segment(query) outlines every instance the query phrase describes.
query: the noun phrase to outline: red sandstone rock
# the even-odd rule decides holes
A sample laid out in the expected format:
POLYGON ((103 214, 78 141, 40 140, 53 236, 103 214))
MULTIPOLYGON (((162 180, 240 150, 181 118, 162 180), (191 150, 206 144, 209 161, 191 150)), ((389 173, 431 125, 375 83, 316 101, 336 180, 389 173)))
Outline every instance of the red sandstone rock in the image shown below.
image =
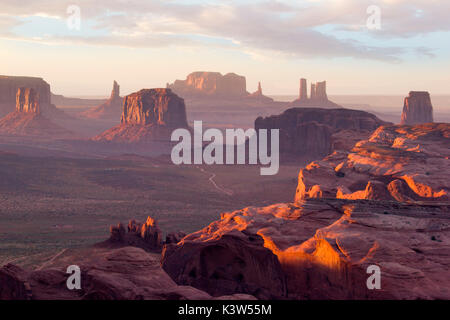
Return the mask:
MULTIPOLYGON (((9 265, 0 268, 0 298, 19 300, 29 299, 38 300, 174 300, 204 300, 213 299, 209 294, 189 286, 179 286, 160 268, 160 255, 147 252, 139 248, 132 247, 112 248, 103 244, 88 248, 74 249, 68 249, 52 258, 43 266, 34 271, 26 272, 14 266, 9 265), (69 276, 66 272, 67 266, 76 264, 81 268, 81 290, 67 290, 66 281, 69 276)), ((232 299, 255 299, 247 295, 235 295, 225 298, 232 299)))
POLYGON ((380 125, 387 124, 368 112, 346 109, 297 108, 288 109, 288 110, 277 116, 273 116, 264 118, 260 117, 255 121, 255 129, 280 129, 280 152, 292 155, 319 158, 330 154, 333 150, 342 148, 347 149, 363 137, 367 136, 380 125))
POLYGON ((430 96, 428 92, 424 92, 410 91, 409 96, 404 99, 404 105, 402 114, 401 119, 401 124, 408 125, 412 125, 433 122, 433 108, 431 102, 430 96))
POLYGON ((213 224, 209 230, 202 230, 187 237, 177 244, 168 244, 164 247, 162 259, 162 268, 179 284, 192 286, 207 292, 213 296, 228 295, 238 293, 250 294, 260 299, 280 298, 286 296, 286 286, 279 262, 273 254, 262 246, 263 242, 259 235, 250 233, 245 234, 237 233, 237 237, 233 233, 222 235, 218 232, 213 237, 208 233, 216 228, 213 224))
POLYGON ((407 201, 448 201, 448 196, 450 189, 448 172, 450 172, 450 124, 433 124, 410 126, 383 126, 376 130, 369 139, 358 142, 350 152, 336 152, 321 161, 315 161, 300 171, 299 180, 296 196, 296 201, 315 197, 353 199, 369 199, 407 201))
POLYGON ((307 80, 303 78, 301 79, 300 80, 299 98, 300 101, 304 101, 308 99, 307 92, 307 80))
POLYGON ((19 267, 10 264, 3 266, 0 270, 0 300, 31 300, 31 292, 29 283, 26 281, 27 273, 19 267))
POLYGON ((109 242, 121 246, 127 246, 129 245, 141 248, 148 251, 160 251, 162 247, 162 232, 158 226, 156 220, 150 217, 148 217, 145 223, 139 223, 134 220, 130 220, 126 229, 120 222, 118 225, 110 227, 110 235, 109 242))
POLYGON ((3 116, 9 113, 14 111, 16 106, 16 96, 19 88, 29 88, 34 90, 39 97, 39 102, 42 106, 47 105, 51 105, 51 100, 50 85, 41 78, 27 77, 4 76, 0 76, 0 116, 3 116))
POLYGON ((266 274, 266 280, 258 279, 256 283, 264 284, 272 295, 280 294, 280 286, 273 276, 279 274, 277 270, 259 264, 258 246, 264 246, 276 256, 286 279, 288 299, 450 299, 450 276, 448 268, 448 257, 450 246, 447 213, 450 207, 444 205, 394 204, 388 201, 354 201, 334 199, 312 199, 294 204, 279 204, 261 208, 252 207, 222 214, 220 219, 201 230, 188 236, 175 246, 169 246, 163 258, 163 266, 177 283, 187 283, 206 290, 217 290, 223 286, 236 291, 238 281, 231 281, 234 274, 244 274, 235 279, 244 279, 245 284, 249 275, 257 276, 262 268, 266 274), (381 268, 381 290, 368 290, 366 283, 368 276, 366 268, 374 264, 381 268), (232 245, 235 240, 239 245, 232 245))
POLYGON ((16 136, 31 136, 54 139, 72 137, 73 133, 56 124, 51 121, 44 115, 43 115, 41 103, 42 99, 37 91, 31 88, 18 88, 16 96, 16 111, 12 112, 0 120, 0 134, 16 136))
POLYGON ((166 236, 166 240, 165 243, 168 244, 175 244, 182 240, 186 235, 184 232, 171 232, 166 236))
POLYGON ((40 100, 39 95, 34 89, 30 88, 22 88, 17 89, 16 100, 16 111, 20 112, 29 113, 33 113, 40 114, 40 100))
POLYGON ((108 130, 92 139, 96 141, 107 141, 123 143, 143 143, 162 140, 169 142, 171 134, 175 128, 188 128, 184 100, 179 97, 169 89, 144 89, 125 97, 124 103, 121 124, 108 130))
POLYGON ((193 72, 187 76, 186 80, 176 80, 173 84, 169 84, 168 87, 181 96, 185 98, 196 96, 207 96, 230 97, 243 97, 247 95, 246 86, 246 81, 245 77, 230 73, 223 75, 217 72, 193 72))
POLYGON ((341 106, 329 100, 328 99, 326 91, 326 81, 314 83, 311 84, 310 95, 308 99, 307 92, 307 80, 302 78, 300 81, 300 93, 299 98, 290 103, 287 107, 311 107, 334 108, 342 108, 341 106))
POLYGON ((113 87, 110 98, 104 103, 87 111, 82 113, 82 116, 89 118, 106 119, 115 119, 119 120, 121 116, 123 109, 123 99, 120 95, 120 87, 116 81, 113 82, 113 87))

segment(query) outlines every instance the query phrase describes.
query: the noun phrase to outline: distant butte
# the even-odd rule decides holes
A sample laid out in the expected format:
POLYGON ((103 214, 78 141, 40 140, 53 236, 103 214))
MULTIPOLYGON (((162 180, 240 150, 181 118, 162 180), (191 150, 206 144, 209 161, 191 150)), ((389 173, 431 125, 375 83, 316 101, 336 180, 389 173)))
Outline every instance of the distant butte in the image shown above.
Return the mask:
POLYGON ((371 132, 380 126, 388 124, 372 114, 364 111, 347 109, 342 108, 338 109, 310 108, 292 108, 285 111, 281 114, 268 117, 260 117, 255 120, 255 130, 266 129, 280 129, 280 152, 282 155, 282 160, 286 156, 304 157, 312 159, 325 156, 329 154, 334 150, 348 150, 358 141, 362 138, 370 136, 371 132))
POLYGON ((102 119, 115 119, 119 120, 122 113, 123 99, 120 95, 120 87, 116 81, 114 81, 112 90, 110 98, 104 103, 100 105, 82 113, 82 116, 89 118, 102 119))
POLYGON ((143 89, 135 93, 126 96, 124 100, 122 116, 120 124, 93 138, 94 141, 107 141, 123 143, 142 143, 154 141, 170 141, 170 136, 173 130, 177 128, 188 128, 185 105, 184 100, 171 91, 170 89, 159 88, 157 89, 143 89))
POLYGON ((167 88, 171 89, 177 94, 186 99, 215 99, 223 101, 230 100, 240 100, 246 103, 256 102, 257 103, 272 103, 273 99, 263 95, 262 90, 261 83, 259 83, 257 91, 253 93, 249 93, 247 90, 246 77, 232 73, 228 73, 224 75, 218 72, 193 72, 187 76, 186 80, 177 80, 171 84, 167 83, 167 88))
POLYGON ((311 84, 310 96, 308 99, 307 90, 307 80, 303 78, 300 79, 300 83, 299 98, 291 102, 288 106, 291 107, 312 107, 335 108, 342 108, 341 106, 329 100, 326 91, 326 81, 311 84))
POLYGON ((431 102, 430 94, 428 92, 410 91, 409 96, 404 99, 404 104, 403 111, 401 117, 401 124, 412 125, 433 122, 433 108, 431 102))
POLYGON ((16 110, 10 113, 0 120, 0 133, 4 135, 23 136, 31 136, 49 138, 59 138, 72 136, 71 132, 54 123, 45 116, 42 111, 44 105, 48 107, 48 100, 46 95, 43 100, 38 91, 32 88, 27 88, 21 87, 17 89, 16 98, 16 110))

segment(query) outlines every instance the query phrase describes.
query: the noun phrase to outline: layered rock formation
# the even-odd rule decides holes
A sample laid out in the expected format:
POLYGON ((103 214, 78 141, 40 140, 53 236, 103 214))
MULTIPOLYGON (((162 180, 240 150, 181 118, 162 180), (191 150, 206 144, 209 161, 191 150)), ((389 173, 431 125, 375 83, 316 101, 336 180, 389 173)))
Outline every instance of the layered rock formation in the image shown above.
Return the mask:
POLYGON ((16 95, 19 88, 29 88, 34 90, 39 97, 39 102, 41 106, 50 105, 51 101, 50 85, 41 78, 27 77, 4 76, 0 76, 0 116, 5 115, 14 111, 16 106, 16 95))
POLYGON ((430 94, 427 92, 410 91, 409 96, 404 99, 404 104, 403 111, 401 117, 401 124, 410 125, 420 124, 433 122, 433 108, 431 102, 430 94))
POLYGON ((311 84, 310 95, 308 99, 307 90, 307 80, 303 78, 300 79, 300 83, 299 98, 290 103, 288 107, 312 107, 335 108, 340 108, 341 106, 329 100, 326 91, 326 81, 314 83, 311 84))
POLYGON ((34 89, 30 88, 22 88, 17 89, 16 100, 16 111, 26 113, 33 113, 40 114, 40 100, 39 95, 34 89))
POLYGON ((96 141, 110 141, 124 143, 143 143, 151 141, 160 140, 170 141, 170 136, 173 130, 179 128, 188 128, 184 100, 179 97, 169 89, 144 89, 130 95, 126 96, 124 100, 121 124, 106 131, 93 139, 96 141))
POLYGON ((213 100, 217 103, 228 101, 239 102, 247 104, 270 104, 275 101, 271 98, 263 95, 261 83, 258 84, 258 89, 253 93, 249 93, 246 88, 247 86, 245 77, 234 73, 230 73, 223 75, 217 72, 193 72, 187 76, 186 80, 177 80, 172 84, 167 84, 167 88, 171 89, 177 94, 186 99, 197 101, 205 100, 209 101, 213 100))
MULTIPOLYGON (((192 287, 177 285, 160 267, 160 255, 151 253, 135 247, 123 247, 117 248, 102 244, 87 248, 64 250, 34 271, 27 271, 10 264, 0 268, 0 299, 5 300, 207 300, 214 298, 207 293, 192 287), (66 282, 70 274, 66 273, 67 266, 76 264, 81 269, 81 290, 67 290, 66 282)), ((255 299, 247 295, 234 295, 219 298, 224 299, 255 299)))
POLYGON ((315 161, 300 171, 298 188, 296 194, 296 201, 300 201, 310 198, 331 198, 380 200, 406 202, 429 201, 447 201, 450 190, 448 171, 450 173, 450 124, 434 124, 429 124, 411 126, 383 126, 377 129, 368 140, 363 140, 357 143, 352 150, 347 152, 343 151, 336 152, 321 161, 315 161))
POLYGON ((214 236, 209 233, 216 231, 216 225, 211 225, 206 238, 202 230, 186 237, 181 242, 173 244, 167 244, 164 249, 162 260, 162 268, 179 284, 193 286, 207 292, 213 296, 229 295, 237 293, 249 294, 261 299, 271 299, 285 297, 287 293, 285 279, 279 263, 275 255, 263 246, 263 240, 258 234, 235 235, 231 233, 224 235, 218 234, 214 236))
POLYGON ((280 204, 262 208, 249 208, 222 214, 221 219, 200 231, 188 236, 178 244, 169 246, 163 258, 163 266, 177 283, 190 283, 202 289, 202 285, 211 284, 210 290, 218 290, 225 284, 224 288, 232 288, 238 292, 247 292, 245 285, 253 274, 256 278, 259 272, 265 272, 267 276, 264 280, 257 279, 261 285, 269 289, 265 294, 291 299, 448 299, 450 295, 448 263, 449 241, 449 224, 446 214, 450 206, 391 205, 392 203, 380 201, 355 201, 332 199, 313 199, 293 204, 280 204), (367 286, 368 268, 371 264, 381 268, 381 290, 369 290, 367 286), (248 258, 253 255, 258 257, 261 248, 265 248, 278 258, 284 278, 279 276, 279 270, 271 260, 268 265, 259 264, 257 259, 248 258), (236 259, 234 247, 230 248, 230 236, 239 241, 239 252, 251 252, 236 259), (201 261, 205 261, 208 271, 200 272, 198 268, 189 275, 190 267, 201 266, 201 261), (182 264, 185 254, 189 254, 189 262, 182 264), (244 273, 246 266, 251 266, 255 270, 244 273), (217 249, 218 256, 215 261, 212 248, 217 249), (211 276, 210 270, 224 270, 211 276), (188 268, 175 270, 176 266, 188 268), (231 279, 238 269, 238 276, 231 279), (286 282, 286 291, 281 290, 286 282))
POLYGON ((104 103, 87 111, 82 113, 82 116, 89 118, 106 119, 115 119, 119 120, 123 110, 123 99, 120 95, 120 87, 116 81, 114 81, 112 90, 110 98, 104 103))
POLYGON ((300 171, 295 203, 273 205, 262 208, 253 207, 222 214, 220 219, 201 230, 185 237, 180 243, 168 245, 163 252, 163 266, 177 283, 217 289, 222 282, 237 292, 249 293, 249 275, 257 275, 262 266, 257 258, 251 259, 247 256, 259 256, 258 245, 268 249, 276 256, 281 266, 282 277, 270 258, 269 277, 257 281, 265 288, 273 288, 264 294, 287 299, 450 299, 450 273, 448 266, 450 247, 450 231, 448 194, 450 187, 448 175, 450 162, 450 124, 427 124, 419 126, 381 126, 368 140, 357 143, 351 153, 338 152, 320 161, 315 161, 300 171), (369 275, 368 268, 375 266, 381 269, 381 289, 371 290, 367 285, 369 275), (251 250, 251 254, 240 254, 240 268, 233 264, 236 255, 235 242, 239 243, 239 253, 251 250), (223 261, 218 258, 207 259, 210 247, 218 250, 223 261), (200 261, 209 261, 209 270, 228 270, 230 273, 200 271, 206 265, 200 261), (251 265, 254 271, 248 272, 244 266, 251 265), (280 290, 286 284, 286 291, 280 290), (219 261, 216 265, 210 261, 219 261))
POLYGON ((18 136, 31 136, 47 138, 60 138, 73 136, 71 132, 59 126, 51 121, 45 116, 42 113, 41 101, 40 94, 35 90, 31 88, 25 88, 21 87, 17 89, 16 98, 16 111, 10 113, 0 120, 0 134, 18 136))
POLYGON ((357 141, 366 136, 368 137, 371 132, 381 125, 386 124, 374 115, 364 111, 345 109, 298 108, 293 108, 288 110, 277 116, 272 116, 264 118, 260 117, 255 121, 255 130, 264 129, 280 129, 280 152, 286 154, 319 158, 329 154, 335 149, 348 149, 357 141))
POLYGON ((166 86, 179 95, 185 98, 200 96, 211 96, 233 98, 243 97, 247 95, 246 86, 246 81, 245 77, 232 73, 224 75, 218 72, 193 72, 187 76, 186 80, 176 80, 173 84, 169 84, 166 86))

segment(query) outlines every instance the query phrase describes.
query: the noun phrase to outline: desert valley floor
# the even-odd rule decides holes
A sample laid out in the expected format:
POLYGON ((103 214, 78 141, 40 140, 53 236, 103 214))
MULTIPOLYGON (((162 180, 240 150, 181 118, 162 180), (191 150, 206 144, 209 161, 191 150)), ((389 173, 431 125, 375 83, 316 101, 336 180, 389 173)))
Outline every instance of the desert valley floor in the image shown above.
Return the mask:
POLYGON ((170 158, 149 159, 135 156, 126 156, 103 160, 96 159, 36 158, 0 152, 0 213, 2 220, 0 227, 0 265, 9 262, 35 268, 42 261, 68 247, 77 247, 103 241, 109 234, 108 226, 119 221, 127 222, 131 218, 144 220, 149 216, 156 217, 164 231, 182 231, 189 233, 204 227, 219 217, 220 213, 239 209, 250 205, 262 206, 274 203, 292 201, 297 183, 298 165, 283 165, 276 177, 260 176, 258 166, 176 166, 170 163, 170 158))

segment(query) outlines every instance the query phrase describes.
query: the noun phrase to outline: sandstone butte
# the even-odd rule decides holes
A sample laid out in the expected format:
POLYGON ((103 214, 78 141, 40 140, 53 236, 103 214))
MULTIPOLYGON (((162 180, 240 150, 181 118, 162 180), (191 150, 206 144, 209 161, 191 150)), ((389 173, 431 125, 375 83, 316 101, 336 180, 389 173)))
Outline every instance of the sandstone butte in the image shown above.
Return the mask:
POLYGON ((19 88, 31 88, 39 95, 40 103, 44 107, 51 104, 51 100, 50 85, 41 78, 27 77, 4 76, 0 75, 0 116, 3 116, 14 111, 16 107, 16 95, 19 88))
POLYGON ((280 129, 280 144, 281 160, 286 159, 289 155, 293 156, 310 158, 315 159, 328 155, 334 150, 348 150, 359 140, 370 135, 379 126, 388 124, 370 113, 364 111, 347 109, 342 108, 338 109, 310 108, 305 107, 303 108, 292 108, 285 111, 282 114, 268 117, 260 117, 255 120, 255 130, 266 129, 280 129))
POLYGON ((167 83, 167 88, 171 89, 177 94, 186 99, 216 99, 220 101, 225 100, 238 100, 244 103, 257 103, 270 104, 275 101, 271 98, 263 95, 261 83, 258 84, 258 89, 254 92, 250 94, 247 90, 246 77, 232 73, 228 73, 224 75, 218 72, 201 72, 194 72, 188 75, 185 80, 175 80, 175 82, 171 84, 167 83))
POLYGON ((123 99, 120 95, 120 87, 116 81, 114 81, 112 91, 109 99, 104 103, 98 106, 88 110, 82 113, 82 116, 89 118, 104 119, 115 119, 119 120, 123 110, 123 99))
POLYGON ((311 84, 310 91, 310 95, 308 98, 307 89, 307 80, 303 78, 300 81, 299 97, 288 105, 288 107, 311 107, 334 108, 342 108, 341 106, 329 100, 326 91, 326 81, 319 82, 311 84))
POLYGON ((43 110, 49 110, 49 108, 56 108, 52 105, 50 106, 46 103, 47 99, 46 96, 43 101, 39 93, 39 92, 32 88, 21 87, 17 89, 16 96, 16 110, 10 113, 1 119, 0 120, 0 134, 4 135, 23 136, 29 136, 45 138, 65 138, 73 136, 71 132, 56 124, 43 115, 43 110))
POLYGON ((401 117, 401 124, 412 125, 433 122, 433 109, 429 92, 415 91, 411 91, 408 96, 404 100, 404 104, 403 111, 401 117))
POLYGON ((178 96, 169 89, 160 88, 158 89, 143 89, 124 98, 122 115, 120 124, 112 128, 93 138, 94 141, 107 141, 121 143, 143 143, 155 141, 170 141, 170 137, 173 130, 177 128, 188 128, 185 103, 183 99, 178 96))

